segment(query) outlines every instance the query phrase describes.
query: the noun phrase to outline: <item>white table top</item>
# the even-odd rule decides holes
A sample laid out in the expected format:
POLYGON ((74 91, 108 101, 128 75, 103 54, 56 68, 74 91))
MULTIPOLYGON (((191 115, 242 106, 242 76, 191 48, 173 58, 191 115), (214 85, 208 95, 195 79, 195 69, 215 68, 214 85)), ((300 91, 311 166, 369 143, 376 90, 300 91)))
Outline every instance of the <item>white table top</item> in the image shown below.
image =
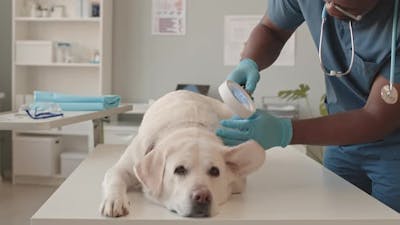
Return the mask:
POLYGON ((116 115, 117 114, 132 110, 132 105, 121 105, 121 106, 114 108, 101 111, 95 111, 73 112, 64 112, 64 117, 57 117, 53 118, 36 120, 32 119, 28 116, 24 116, 18 115, 14 112, 4 113, 0 114, 0 130, 13 130, 17 131, 32 130, 47 130, 53 128, 60 127, 71 124, 91 120, 102 118, 106 116, 116 115))
POLYGON ((278 148, 267 151, 267 160, 265 165, 248 179, 246 191, 239 195, 234 195, 227 203, 222 206, 219 214, 215 217, 198 219, 180 217, 164 208, 149 202, 140 192, 130 192, 129 196, 132 202, 129 216, 119 218, 106 218, 101 216, 98 211, 101 200, 101 184, 105 171, 117 161, 124 150, 123 146, 99 145, 96 149, 73 173, 35 214, 32 218, 32 225, 71 225, 76 224, 87 225, 118 224, 122 225, 135 224, 172 224, 176 225, 189 223, 200 224, 208 223, 213 224, 293 224, 302 225, 319 224, 358 224, 362 225, 375 224, 383 225, 388 224, 400 224, 400 215, 376 200, 297 151, 290 146, 283 150, 278 148))

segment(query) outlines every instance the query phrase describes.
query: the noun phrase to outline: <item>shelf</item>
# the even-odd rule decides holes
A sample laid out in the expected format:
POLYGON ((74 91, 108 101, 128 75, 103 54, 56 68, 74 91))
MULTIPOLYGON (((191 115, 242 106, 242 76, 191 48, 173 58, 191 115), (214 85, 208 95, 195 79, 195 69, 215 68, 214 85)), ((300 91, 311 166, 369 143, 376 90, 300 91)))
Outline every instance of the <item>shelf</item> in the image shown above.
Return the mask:
POLYGON ((102 20, 99 17, 95 18, 54 18, 50 17, 46 18, 42 18, 38 17, 39 18, 31 17, 16 17, 14 20, 17 22, 85 22, 94 23, 98 23, 102 20))
POLYGON ((83 68, 81 67, 92 68, 99 68, 100 66, 100 64, 82 63, 50 63, 48 64, 15 64, 18 66, 25 66, 42 67, 76 67, 83 68))

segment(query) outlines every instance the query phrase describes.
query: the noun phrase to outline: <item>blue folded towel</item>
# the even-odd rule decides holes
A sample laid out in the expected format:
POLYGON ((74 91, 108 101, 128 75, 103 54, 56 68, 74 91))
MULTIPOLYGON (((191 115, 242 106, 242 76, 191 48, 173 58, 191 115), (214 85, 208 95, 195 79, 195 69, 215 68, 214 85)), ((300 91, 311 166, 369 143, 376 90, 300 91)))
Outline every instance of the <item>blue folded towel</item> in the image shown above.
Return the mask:
POLYGON ((60 107, 63 111, 100 111, 108 108, 102 103, 58 103, 60 107))
POLYGON ((82 96, 65 94, 50 92, 38 91, 34 91, 34 102, 51 102, 58 103, 62 109, 62 110, 67 111, 97 111, 111 108, 118 107, 120 102, 120 96, 116 95, 94 96, 82 96))

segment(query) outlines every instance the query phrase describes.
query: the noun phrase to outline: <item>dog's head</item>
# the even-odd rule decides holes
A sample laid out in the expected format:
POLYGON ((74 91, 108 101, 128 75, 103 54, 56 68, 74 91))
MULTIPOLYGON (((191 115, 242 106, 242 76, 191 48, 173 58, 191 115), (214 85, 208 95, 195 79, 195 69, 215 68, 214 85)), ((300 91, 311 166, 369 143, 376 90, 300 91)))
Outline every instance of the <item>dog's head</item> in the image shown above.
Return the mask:
POLYGON ((205 217, 215 215, 218 211, 218 206, 228 200, 232 193, 240 193, 244 187, 246 175, 254 171, 262 165, 265 159, 265 153, 262 147, 252 140, 235 147, 227 147, 222 144, 221 141, 209 132, 200 133, 193 135, 188 135, 191 131, 187 131, 180 134, 171 135, 159 144, 138 163, 134 169, 136 175, 142 184, 144 192, 152 199, 162 204, 170 210, 182 216, 197 217, 205 217))

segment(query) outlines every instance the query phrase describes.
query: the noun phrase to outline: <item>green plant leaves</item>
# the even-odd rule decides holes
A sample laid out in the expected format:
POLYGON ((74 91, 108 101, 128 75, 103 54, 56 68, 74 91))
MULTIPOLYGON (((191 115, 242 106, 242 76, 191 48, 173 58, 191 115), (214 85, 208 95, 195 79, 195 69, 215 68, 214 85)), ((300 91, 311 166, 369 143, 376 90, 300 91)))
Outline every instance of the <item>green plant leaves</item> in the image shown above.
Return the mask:
POLYGON ((295 101, 295 100, 308 97, 308 92, 310 89, 310 87, 306 84, 300 84, 298 89, 288 90, 283 90, 278 92, 278 97, 279 97, 286 100, 287 101, 295 101))
POLYGON ((326 106, 325 102, 326 94, 322 95, 324 96, 321 96, 319 107, 319 110, 321 115, 324 116, 328 115, 327 107, 326 106))

